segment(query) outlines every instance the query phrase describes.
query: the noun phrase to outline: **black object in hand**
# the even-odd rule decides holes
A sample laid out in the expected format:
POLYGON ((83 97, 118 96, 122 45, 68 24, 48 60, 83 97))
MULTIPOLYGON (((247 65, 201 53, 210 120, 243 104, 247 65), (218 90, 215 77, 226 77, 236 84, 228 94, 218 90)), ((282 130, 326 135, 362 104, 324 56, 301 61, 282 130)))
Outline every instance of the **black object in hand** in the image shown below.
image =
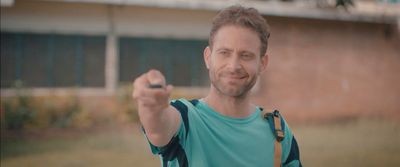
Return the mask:
POLYGON ((148 87, 153 89, 154 88, 162 88, 164 87, 160 84, 149 84, 149 86, 148 87))

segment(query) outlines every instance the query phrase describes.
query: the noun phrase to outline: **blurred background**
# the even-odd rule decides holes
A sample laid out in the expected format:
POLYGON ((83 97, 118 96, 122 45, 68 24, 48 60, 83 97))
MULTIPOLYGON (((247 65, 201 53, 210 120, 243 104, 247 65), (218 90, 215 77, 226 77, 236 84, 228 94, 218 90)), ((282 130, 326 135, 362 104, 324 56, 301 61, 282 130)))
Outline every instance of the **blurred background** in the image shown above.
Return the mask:
POLYGON ((271 33, 268 50, 270 58, 268 69, 261 77, 253 90, 252 98, 256 104, 268 109, 279 109, 293 130, 299 143, 301 158, 304 166, 316 167, 371 166, 400 166, 400 0, 244 0, 240 1, 224 0, 18 0, 0 0, 1 14, 1 162, 1 167, 36 167, 49 166, 54 167, 119 166, 160 167, 158 157, 151 154, 144 137, 141 132, 135 105, 131 98, 131 84, 135 77, 152 68, 158 69, 164 73, 168 82, 175 86, 172 98, 201 98, 207 93, 209 85, 208 75, 202 59, 203 50, 206 46, 212 19, 220 9, 235 4, 257 8, 270 25, 271 33))

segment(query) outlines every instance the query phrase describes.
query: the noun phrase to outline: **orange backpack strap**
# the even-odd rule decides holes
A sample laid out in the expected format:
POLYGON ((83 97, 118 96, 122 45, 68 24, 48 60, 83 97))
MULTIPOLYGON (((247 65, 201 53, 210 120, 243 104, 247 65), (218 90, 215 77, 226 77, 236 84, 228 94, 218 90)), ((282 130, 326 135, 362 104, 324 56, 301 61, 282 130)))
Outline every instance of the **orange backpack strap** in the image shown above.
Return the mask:
POLYGON ((266 112, 263 111, 263 118, 268 119, 272 117, 273 117, 273 122, 274 127, 273 130, 275 134, 276 139, 274 145, 274 167, 281 167, 282 165, 282 146, 281 142, 284 138, 284 131, 282 128, 281 124, 281 120, 280 115, 278 110, 274 110, 272 113, 266 112))

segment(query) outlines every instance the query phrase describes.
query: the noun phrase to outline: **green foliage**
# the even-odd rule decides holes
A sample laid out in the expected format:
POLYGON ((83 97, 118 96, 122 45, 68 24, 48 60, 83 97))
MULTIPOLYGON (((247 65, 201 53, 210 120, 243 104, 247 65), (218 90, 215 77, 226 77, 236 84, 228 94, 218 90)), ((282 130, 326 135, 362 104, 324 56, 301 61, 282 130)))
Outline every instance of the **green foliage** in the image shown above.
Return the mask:
POLYGON ((31 96, 28 95, 29 91, 25 89, 24 88, 23 82, 19 80, 18 80, 14 82, 14 89, 16 90, 17 94, 15 98, 5 101, 4 102, 2 97, 1 110, 4 111, 4 116, 2 112, 2 117, 4 120, 2 119, 2 128, 17 130, 20 130, 25 128, 26 124, 31 123, 36 112, 36 110, 32 108, 32 100, 31 96))
POLYGON ((82 112, 78 97, 75 95, 70 96, 72 97, 67 97, 66 102, 65 104, 60 107, 56 106, 56 102, 54 101, 49 102, 40 104, 41 105, 45 105, 45 109, 43 111, 49 115, 48 120, 49 125, 53 127, 58 127, 62 128, 71 127, 74 119, 78 113, 82 112))
POLYGON ((128 118, 128 122, 138 122, 139 120, 138 112, 137 111, 137 107, 134 102, 131 95, 133 90, 132 85, 130 84, 123 84, 121 85, 120 85, 117 91, 117 95, 118 107, 120 109, 123 116, 128 118))
POLYGON ((9 130, 22 130, 28 128, 40 128, 55 127, 62 128, 71 127, 76 116, 82 111, 79 99, 75 94, 69 96, 61 97, 52 96, 44 97, 36 97, 32 96, 29 90, 21 87, 19 84, 16 88, 17 91, 16 96, 10 97, 2 98, 1 108, 3 112, 2 115, 2 128, 9 130))
MULTIPOLYGON (((33 96, 29 89, 23 88, 20 82, 16 87, 17 92, 15 96, 9 97, 3 97, 1 102, 1 116, 2 130, 44 129, 47 128, 92 128, 96 126, 106 126, 114 124, 137 123, 139 119, 137 107, 131 95, 133 89, 131 84, 120 85, 115 96, 102 96, 98 97, 90 96, 78 96, 78 92, 74 91, 66 95, 59 95, 33 96)), ((174 89, 170 99, 185 98, 192 99, 200 97, 187 89, 174 89)))
POLYGON ((6 129, 12 129, 19 130, 24 128, 26 124, 31 123, 36 112, 31 106, 32 99, 28 96, 17 96, 16 98, 11 101, 7 101, 3 103, 2 103, 4 110, 4 124, 6 129))

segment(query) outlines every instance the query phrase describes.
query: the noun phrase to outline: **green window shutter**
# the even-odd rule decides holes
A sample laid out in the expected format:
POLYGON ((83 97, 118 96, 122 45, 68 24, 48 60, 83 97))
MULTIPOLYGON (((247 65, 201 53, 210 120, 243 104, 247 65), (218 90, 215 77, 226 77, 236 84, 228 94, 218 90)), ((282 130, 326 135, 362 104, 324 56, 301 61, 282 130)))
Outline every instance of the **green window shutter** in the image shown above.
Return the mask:
POLYGON ((105 36, 99 36, 68 35, 46 34, 22 33, 17 33, 1 32, 1 88, 13 87, 14 80, 20 80, 28 87, 57 87, 86 86, 90 87, 97 86, 104 86, 105 80, 104 72, 105 60, 105 36))
POLYGON ((120 59, 120 82, 130 82, 141 74, 150 69, 158 69, 166 76, 167 82, 177 86, 205 86, 208 82, 208 74, 203 61, 203 50, 207 45, 207 41, 202 40, 180 39, 168 39, 146 38, 135 38, 123 37, 119 39, 120 59))

